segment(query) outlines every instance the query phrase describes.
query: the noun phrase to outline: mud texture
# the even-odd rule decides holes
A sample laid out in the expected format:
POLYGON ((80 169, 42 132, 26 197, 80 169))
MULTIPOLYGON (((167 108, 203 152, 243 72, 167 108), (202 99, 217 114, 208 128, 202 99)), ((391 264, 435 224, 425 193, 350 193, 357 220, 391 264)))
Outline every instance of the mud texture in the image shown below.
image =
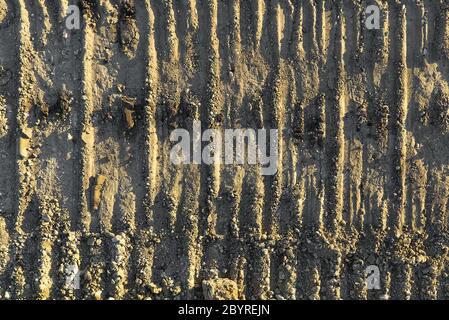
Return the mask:
POLYGON ((54 0, 0 0, 0 299, 256 299, 444 299, 449 297, 449 4, 447 0, 321 0, 54 0), (169 158, 171 129, 191 127, 194 120, 200 120, 204 128, 279 128, 279 172, 273 176, 261 176, 256 165, 173 165, 169 158), (363 10, 375 2, 382 10, 381 30, 367 30, 363 22, 363 10), (81 7, 81 30, 68 30, 65 26, 66 8, 72 3, 81 7), (380 267, 380 290, 367 290, 364 272, 369 265, 380 267), (66 281, 73 268, 80 269, 80 290, 66 281))

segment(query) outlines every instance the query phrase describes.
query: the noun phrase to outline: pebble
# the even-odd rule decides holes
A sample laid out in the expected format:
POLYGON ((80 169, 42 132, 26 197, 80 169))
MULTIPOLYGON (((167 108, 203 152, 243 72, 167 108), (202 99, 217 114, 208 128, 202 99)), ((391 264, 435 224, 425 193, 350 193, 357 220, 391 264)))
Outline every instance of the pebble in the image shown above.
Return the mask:
POLYGON ((99 290, 95 292, 94 296, 95 300, 102 300, 102 292, 103 291, 99 290))

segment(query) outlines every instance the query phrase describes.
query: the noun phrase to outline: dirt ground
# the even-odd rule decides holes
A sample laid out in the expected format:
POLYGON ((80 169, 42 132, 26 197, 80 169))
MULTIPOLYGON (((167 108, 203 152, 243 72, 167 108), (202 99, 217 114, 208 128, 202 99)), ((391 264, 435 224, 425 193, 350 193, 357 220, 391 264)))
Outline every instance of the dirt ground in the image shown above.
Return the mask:
POLYGON ((449 2, 445 0, 98 0, 0 0, 0 299, 444 299, 449 297, 449 2), (189 128, 199 119, 205 128, 279 128, 279 170, 275 176, 260 176, 258 165, 173 165, 170 161, 170 131, 176 128, 189 128), (377 3, 382 13, 381 30, 367 30, 362 19, 366 6, 377 3), (67 30, 65 22, 67 5, 78 4, 81 10, 81 29, 67 30), (364 272, 369 265, 380 269, 380 289, 368 291, 364 272), (67 281, 74 268, 80 272, 80 288, 67 281))

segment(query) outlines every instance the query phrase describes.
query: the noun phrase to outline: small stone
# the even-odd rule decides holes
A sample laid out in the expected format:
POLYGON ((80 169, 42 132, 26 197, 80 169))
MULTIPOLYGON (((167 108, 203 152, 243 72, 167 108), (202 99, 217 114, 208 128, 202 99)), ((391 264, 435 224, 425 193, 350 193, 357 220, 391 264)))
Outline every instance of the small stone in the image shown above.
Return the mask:
POLYGON ((23 134, 25 138, 31 139, 32 137, 33 129, 27 126, 24 126, 22 129, 22 134, 23 134))
POLYGON ((419 255, 418 258, 418 262, 421 263, 425 263, 427 261, 427 257, 423 255, 419 255))
POLYGON ((99 290, 95 292, 94 296, 95 300, 102 300, 102 292, 103 291, 99 290))
POLYGON ((174 296, 178 296, 181 292, 182 291, 180 286, 175 286, 177 287, 172 288, 172 293, 174 296))
POLYGON ((125 118, 127 125, 128 129, 130 129, 134 128, 135 124, 134 117, 134 110, 128 109, 129 108, 124 108, 124 112, 125 118))
POLYGON ((158 287, 156 284, 152 283, 151 282, 148 286, 150 290, 153 294, 158 294, 162 292, 162 288, 158 287))

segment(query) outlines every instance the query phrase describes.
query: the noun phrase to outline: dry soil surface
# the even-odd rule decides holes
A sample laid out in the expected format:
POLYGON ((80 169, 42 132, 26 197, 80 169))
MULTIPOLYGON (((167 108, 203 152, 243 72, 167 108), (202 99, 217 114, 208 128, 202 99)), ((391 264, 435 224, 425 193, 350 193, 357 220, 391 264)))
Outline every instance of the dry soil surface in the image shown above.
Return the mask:
POLYGON ((449 2, 445 0, 321 0, 0 0, 0 298, 36 299, 178 299, 231 298, 248 299, 449 299, 449 2), (204 128, 279 128, 279 170, 275 176, 260 176, 258 165, 173 165, 170 161, 170 132, 175 128, 189 128, 199 119, 204 128), (382 10, 381 30, 368 30, 363 24, 363 10, 375 2, 382 10), (81 10, 81 29, 68 30, 64 21, 69 4, 78 4, 81 10), (364 269, 371 264, 380 268, 380 290, 367 290, 364 269), (73 270, 80 270, 80 289, 67 280, 73 270))

